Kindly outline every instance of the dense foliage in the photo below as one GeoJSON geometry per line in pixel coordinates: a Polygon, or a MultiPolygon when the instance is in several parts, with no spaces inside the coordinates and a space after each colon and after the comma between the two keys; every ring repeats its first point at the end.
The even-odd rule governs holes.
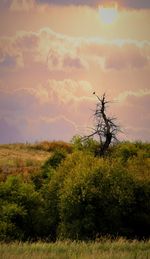
{"type": "Polygon", "coordinates": [[[97,142],[93,140],[87,140],[83,144],[79,136],[73,139],[71,146],[62,142],[51,145],[48,143],[36,146],[35,151],[45,145],[49,148],[51,152],[49,158],[41,166],[37,171],[33,170],[27,175],[22,174],[10,175],[1,178],[0,189],[0,240],[8,241],[17,240],[34,240],[41,239],[45,240],[68,239],[92,240],[102,236],[123,236],[129,238],[150,238],[150,144],[138,142],[134,143],[126,142],[117,144],[111,147],[105,157],[101,158],[96,156],[97,142]]]}

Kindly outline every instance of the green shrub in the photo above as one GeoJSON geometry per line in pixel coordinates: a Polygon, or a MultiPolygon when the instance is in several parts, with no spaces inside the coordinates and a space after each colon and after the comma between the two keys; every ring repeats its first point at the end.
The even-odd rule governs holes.
{"type": "Polygon", "coordinates": [[[53,154],[52,154],[50,158],[48,158],[44,164],[41,169],[42,177],[46,179],[48,178],[50,181],[50,179],[54,173],[57,168],[66,157],[67,155],[66,151],[63,149],[56,149],[53,154]]]}
{"type": "Polygon", "coordinates": [[[32,146],[33,149],[42,150],[52,152],[56,150],[57,149],[64,149],[67,153],[71,153],[72,149],[72,145],[66,142],[62,141],[42,141],[44,142],[40,142],[33,145],[32,146]]]}
{"type": "Polygon", "coordinates": [[[134,236],[134,237],[143,238],[149,238],[150,236],[150,180],[145,182],[145,181],[138,180],[135,182],[134,195],[134,203],[132,207],[131,213],[127,215],[127,221],[134,236]]]}
{"type": "Polygon", "coordinates": [[[73,151],[85,151],[83,152],[90,153],[96,155],[98,151],[99,147],[99,143],[95,140],[93,138],[89,138],[85,139],[80,136],[77,135],[73,137],[71,143],[72,141],[73,147],[72,145],[73,151]]]}
{"type": "Polygon", "coordinates": [[[107,160],[95,158],[90,155],[82,153],[76,153],[66,161],[64,163],[60,169],[60,172],[69,171],[64,177],[63,183],[60,189],[60,207],[61,223],[59,227],[59,235],[66,238],[81,239],[95,238],[99,235],[124,235],[125,233],[124,228],[125,222],[122,220],[123,216],[126,212],[127,206],[129,211],[134,199],[133,190],[133,181],[124,168],[119,164],[110,164],[107,160]]]}
{"type": "Polygon", "coordinates": [[[0,240],[3,241],[3,240],[7,241],[11,241],[17,239],[22,239],[24,238],[24,234],[22,230],[21,229],[21,223],[22,225],[24,218],[25,220],[26,213],[24,209],[20,206],[15,203],[7,203],[7,201],[1,204],[1,208],[0,225],[0,240]]]}
{"type": "Polygon", "coordinates": [[[8,177],[5,183],[1,183],[0,188],[0,202],[2,215],[1,222],[1,226],[3,230],[0,235],[4,236],[4,233],[7,233],[7,238],[10,239],[31,239],[41,235],[40,231],[42,229],[41,225],[42,221],[42,200],[39,194],[35,191],[33,183],[24,183],[22,178],[18,176],[14,176],[8,177]]]}
{"type": "Polygon", "coordinates": [[[136,143],[128,142],[121,142],[123,143],[116,144],[112,149],[112,150],[111,154],[113,158],[120,158],[121,162],[125,164],[130,159],[137,157],[137,156],[143,158],[149,158],[150,156],[150,144],[148,143],[134,142],[136,143]]]}

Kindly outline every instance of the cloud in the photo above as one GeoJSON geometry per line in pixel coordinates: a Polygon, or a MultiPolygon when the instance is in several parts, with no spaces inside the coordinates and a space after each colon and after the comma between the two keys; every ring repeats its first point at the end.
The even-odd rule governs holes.
{"type": "Polygon", "coordinates": [[[18,32],[14,40],[15,41],[14,44],[17,48],[30,51],[31,50],[32,52],[32,50],[37,48],[39,43],[39,35],[37,33],[31,32],[18,32]]]}
{"type": "Polygon", "coordinates": [[[89,82],[85,81],[75,81],[70,79],[66,79],[62,81],[53,80],[49,80],[47,85],[46,88],[48,90],[50,98],[59,98],[59,102],[66,103],[70,102],[75,103],[80,100],[84,99],[84,98],[89,96],[89,94],[93,91],[92,87],[89,82]]]}
{"type": "MultiPolygon", "coordinates": [[[[109,92],[111,99],[122,93],[119,97],[120,101],[114,113],[125,128],[130,137],[135,138],[133,134],[134,128],[136,129],[136,136],[143,136],[143,139],[147,138],[149,116],[148,113],[149,97],[148,93],[149,81],[149,74],[150,46],[148,41],[122,40],[103,40],[99,37],[88,38],[80,37],[71,37],[57,33],[47,28],[45,28],[35,32],[29,31],[18,32],[12,37],[3,37],[0,41],[0,73],[1,77],[0,96],[0,118],[4,118],[7,123],[15,128],[13,132],[21,132],[21,136],[18,139],[31,141],[41,139],[59,139],[63,138],[69,140],[74,133],[84,134],[88,126],[92,124],[90,118],[96,102],[92,93],[95,89],[100,96],[104,92],[109,92]],[[145,133],[141,134],[142,129],[145,133]]],[[[7,140],[9,141],[9,132],[6,131],[8,136],[7,140]]]]}
{"type": "Polygon", "coordinates": [[[141,48],[139,48],[136,46],[132,44],[125,44],[125,45],[119,48],[119,47],[113,50],[112,51],[106,58],[105,65],[106,68],[121,69],[131,68],[140,69],[148,65],[149,61],[148,56],[144,55],[144,54],[141,48]]]}
{"type": "Polygon", "coordinates": [[[1,0],[0,3],[0,10],[4,10],[9,8],[11,4],[12,0],[1,0]]]}
{"type": "MultiPolygon", "coordinates": [[[[106,0],[54,0],[37,0],[37,3],[43,4],[44,3],[58,5],[84,5],[95,6],[106,3],[111,3],[115,1],[109,0],[110,1],[106,0]]],[[[131,0],[133,1],[127,0],[117,0],[114,2],[118,2],[116,3],[121,4],[126,7],[129,8],[139,9],[144,8],[150,8],[150,4],[149,0],[131,0]]]]}
{"type": "Polygon", "coordinates": [[[94,0],[54,0],[56,1],[52,0],[37,0],[37,3],[41,3],[42,5],[44,3],[58,5],[92,5],[98,2],[97,0],[92,1],[94,0]]]}
{"type": "Polygon", "coordinates": [[[14,46],[11,38],[3,38],[3,36],[0,40],[0,65],[1,69],[7,69],[8,67],[9,71],[11,68],[12,70],[17,68],[18,67],[22,67],[23,65],[23,60],[22,56],[21,51],[20,51],[16,48],[14,46]]]}
{"type": "MultiPolygon", "coordinates": [[[[6,126],[7,128],[4,139],[6,144],[11,141],[34,141],[42,139],[59,139],[70,140],[74,134],[78,134],[78,127],[84,124],[87,117],[87,114],[84,113],[84,108],[87,102],[89,102],[89,91],[92,91],[91,85],[88,82],[82,81],[77,82],[69,79],[63,81],[49,80],[46,86],[41,86],[37,89],[21,89],[10,91],[0,90],[0,117],[5,119],[10,126],[9,128],[4,122],[3,133],[6,126]],[[10,138],[12,136],[10,131],[12,126],[17,137],[17,132],[21,132],[21,136],[19,133],[17,139],[14,132],[14,137],[10,138]]],[[[0,142],[2,141],[0,137],[0,142]]]]}
{"type": "Polygon", "coordinates": [[[72,54],[67,48],[63,50],[62,51],[62,47],[58,47],[57,45],[57,48],[54,48],[50,49],[47,60],[48,68],[51,70],[64,70],[69,69],[67,70],[78,69],[88,69],[88,65],[85,60],[80,57],[78,57],[76,53],[72,50],[72,54]]]}
{"type": "Polygon", "coordinates": [[[3,68],[7,67],[8,68],[14,68],[16,65],[16,59],[14,57],[7,55],[5,55],[0,61],[0,67],[3,68]]]}
{"type": "Polygon", "coordinates": [[[105,69],[112,69],[119,70],[131,68],[140,69],[149,66],[150,46],[148,42],[144,42],[144,41],[139,44],[135,41],[125,40],[127,41],[118,41],[120,40],[112,41],[104,41],[97,38],[96,40],[89,39],[89,41],[86,41],[79,46],[79,52],[91,59],[95,62],[100,65],[105,69]]]}
{"type": "Polygon", "coordinates": [[[1,115],[8,114],[27,114],[32,111],[34,110],[34,108],[39,100],[40,100],[40,97],[37,91],[33,89],[23,89],[21,88],[16,90],[10,91],[0,90],[0,113],[1,115]]]}
{"type": "Polygon", "coordinates": [[[8,123],[6,119],[2,118],[0,120],[0,143],[3,144],[10,143],[14,143],[19,141],[23,141],[22,136],[19,130],[15,126],[10,124],[11,123],[8,123]]]}
{"type": "Polygon", "coordinates": [[[133,127],[130,127],[126,128],[124,136],[125,139],[129,141],[129,140],[134,141],[141,141],[141,140],[146,142],[150,142],[149,141],[150,130],[147,128],[146,130],[144,127],[138,128],[133,127]]]}
{"type": "Polygon", "coordinates": [[[63,36],[48,29],[44,29],[36,33],[32,33],[23,35],[20,41],[16,41],[21,50],[28,50],[31,58],[32,57],[37,61],[47,62],[48,69],[52,71],[55,70],[70,70],[74,69],[89,70],[89,64],[94,57],[96,57],[96,61],[101,65],[101,59],[103,60],[103,64],[105,69],[114,69],[118,70],[122,69],[131,68],[140,69],[149,65],[150,49],[150,45],[147,41],[140,42],[129,40],[124,41],[118,40],[114,41],[106,40],[104,41],[99,38],[75,38],[71,37],[63,36]]]}
{"type": "Polygon", "coordinates": [[[53,119],[39,117],[38,119],[24,118],[23,127],[20,127],[20,123],[21,123],[23,118],[16,120],[15,123],[11,121],[8,117],[6,118],[2,117],[0,120],[0,144],[12,143],[19,142],[31,141],[32,142],[43,140],[67,140],[69,141],[72,137],[72,136],[76,134],[76,127],[73,122],[69,120],[63,116],[59,116],[53,119]]]}
{"type": "Polygon", "coordinates": [[[117,97],[117,101],[121,102],[128,99],[130,97],[135,98],[135,97],[139,98],[143,97],[142,98],[146,96],[147,97],[149,97],[150,93],[150,90],[148,90],[140,89],[140,90],[136,92],[132,91],[126,91],[118,95],[120,96],[117,97]]]}
{"type": "MultiPolygon", "coordinates": [[[[0,129],[4,138],[0,137],[0,142],[3,143],[3,141],[6,143],[17,141],[33,141],[47,139],[57,139],[70,140],[74,134],[86,134],[87,130],[93,123],[91,118],[92,114],[91,110],[94,110],[96,102],[91,93],[93,90],[91,86],[88,82],[81,81],[77,82],[70,79],[67,79],[63,81],[49,80],[47,85],[39,87],[39,89],[22,89],[11,92],[1,90],[0,95],[0,118],[4,118],[4,120],[0,121],[0,129]]],[[[116,102],[112,107],[111,113],[116,116],[124,131],[127,135],[129,139],[133,140],[141,138],[148,141],[149,137],[148,133],[150,126],[149,104],[150,94],[148,90],[142,90],[138,92],[129,91],[117,97],[120,102],[116,102]]]]}
{"type": "Polygon", "coordinates": [[[32,67],[36,64],[42,64],[47,67],[50,71],[60,70],[58,71],[75,70],[88,70],[88,64],[84,58],[80,56],[77,52],[77,48],[74,43],[75,39],[70,37],[64,36],[54,32],[49,29],[45,28],[46,29],[40,30],[37,32],[19,32],[13,37],[1,37],[0,50],[0,66],[2,67],[15,68],[13,67],[32,66],[32,67]]]}
{"type": "Polygon", "coordinates": [[[0,89],[0,114],[7,112],[29,114],[35,116],[38,109],[39,114],[44,115],[47,109],[49,115],[54,117],[59,114],[64,115],[67,111],[69,105],[69,109],[72,113],[74,109],[78,104],[91,96],[93,89],[90,83],[86,81],[75,81],[71,79],[66,79],[61,81],[55,80],[48,80],[47,84],[36,86],[36,88],[21,88],[14,90],[8,90],[0,89]]]}
{"type": "Polygon", "coordinates": [[[123,2],[122,2],[125,7],[129,8],[140,9],[144,9],[148,8],[149,10],[150,6],[150,1],[148,0],[141,0],[143,1],[139,0],[131,0],[133,1],[129,0],[123,0],[123,2]]]}
{"type": "Polygon", "coordinates": [[[43,91],[45,91],[47,95],[46,99],[43,95],[43,102],[41,102],[40,110],[39,113],[43,116],[54,118],[58,116],[64,116],[70,120],[77,124],[82,124],[83,122],[84,124],[87,119],[87,113],[85,113],[86,108],[88,103],[90,108],[91,103],[93,103],[93,99],[91,98],[93,90],[93,89],[90,83],[86,81],[75,81],[71,79],[66,79],[61,81],[55,80],[48,80],[47,84],[43,87],[43,91]]]}
{"type": "Polygon", "coordinates": [[[0,63],[1,67],[16,68],[20,68],[24,66],[34,68],[37,64],[42,66],[50,71],[61,71],[65,73],[68,71],[68,73],[75,71],[89,71],[89,68],[93,61],[105,69],[112,69],[119,70],[131,68],[140,69],[149,66],[150,46],[148,42],[144,41],[139,43],[135,41],[128,40],[124,41],[104,41],[99,38],[77,38],[61,35],[52,31],[52,30],[46,28],[35,32],[18,32],[14,38],[2,38],[0,46],[0,63]]]}
{"type": "MultiPolygon", "coordinates": [[[[49,139],[54,140],[71,140],[72,136],[76,134],[76,127],[74,123],[70,120],[69,120],[64,116],[58,116],[52,120],[47,118],[42,118],[37,122],[38,124],[37,130],[38,128],[37,135],[38,139],[45,140],[49,139]]],[[[36,139],[35,137],[34,135],[34,139],[36,139]]]]}
{"type": "Polygon", "coordinates": [[[4,10],[5,9],[9,8],[13,11],[29,11],[34,9],[39,5],[51,5],[68,6],[72,5],[77,6],[85,6],[96,7],[99,5],[104,4],[108,4],[114,2],[118,3],[118,5],[125,8],[136,9],[149,9],[150,7],[150,1],[148,0],[131,0],[133,1],[127,0],[114,0],[116,1],[108,0],[1,0],[0,4],[0,8],[4,10]]]}
{"type": "Polygon", "coordinates": [[[150,135],[150,118],[149,109],[150,91],[148,90],[142,90],[138,92],[131,92],[133,91],[126,92],[118,97],[119,103],[116,103],[114,111],[116,115],[119,119],[121,125],[126,137],[129,140],[137,140],[141,139],[145,140],[149,140],[148,132],[150,135]]]}
{"type": "Polygon", "coordinates": [[[33,0],[12,0],[10,7],[10,10],[15,11],[28,11],[33,9],[34,7],[35,9],[35,1],[33,0]]]}
{"type": "MultiPolygon", "coordinates": [[[[32,88],[32,82],[35,84],[45,81],[50,77],[57,80],[63,80],[68,77],[78,81],[80,78],[84,80],[89,79],[94,73],[96,77],[107,70],[121,71],[136,70],[140,73],[145,69],[145,71],[149,69],[150,59],[150,45],[147,41],[119,40],[102,40],[100,37],[78,38],[66,36],[62,34],[56,33],[46,27],[36,32],[19,32],[13,37],[0,37],[0,62],[1,70],[0,74],[4,77],[4,69],[6,74],[8,68],[9,78],[13,78],[12,84],[16,77],[16,79],[21,86],[21,77],[27,78],[26,82],[29,82],[32,88]],[[14,73],[10,73],[11,70],[14,73]]],[[[23,87],[28,87],[23,80],[23,87]]]]}

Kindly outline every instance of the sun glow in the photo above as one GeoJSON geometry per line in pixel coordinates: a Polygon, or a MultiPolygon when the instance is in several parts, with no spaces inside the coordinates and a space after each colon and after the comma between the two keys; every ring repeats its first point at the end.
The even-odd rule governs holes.
{"type": "Polygon", "coordinates": [[[117,5],[113,6],[105,6],[101,5],[103,6],[99,6],[99,11],[100,17],[103,23],[108,24],[112,24],[115,20],[116,22],[116,20],[118,16],[118,10],[117,5]]]}

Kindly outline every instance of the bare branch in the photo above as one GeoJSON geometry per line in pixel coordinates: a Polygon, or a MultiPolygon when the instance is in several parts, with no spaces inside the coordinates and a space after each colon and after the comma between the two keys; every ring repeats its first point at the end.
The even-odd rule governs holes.
{"type": "Polygon", "coordinates": [[[108,117],[106,113],[106,105],[111,102],[106,100],[106,96],[105,92],[100,98],[94,91],[93,94],[97,97],[98,101],[98,102],[96,105],[96,109],[93,115],[94,116],[95,124],[94,128],[92,128],[93,132],[85,138],[87,139],[96,136],[98,137],[100,142],[99,155],[104,155],[107,151],[109,146],[113,140],[116,141],[117,141],[117,133],[120,132],[120,127],[115,123],[116,119],[115,117],[108,117]]]}

